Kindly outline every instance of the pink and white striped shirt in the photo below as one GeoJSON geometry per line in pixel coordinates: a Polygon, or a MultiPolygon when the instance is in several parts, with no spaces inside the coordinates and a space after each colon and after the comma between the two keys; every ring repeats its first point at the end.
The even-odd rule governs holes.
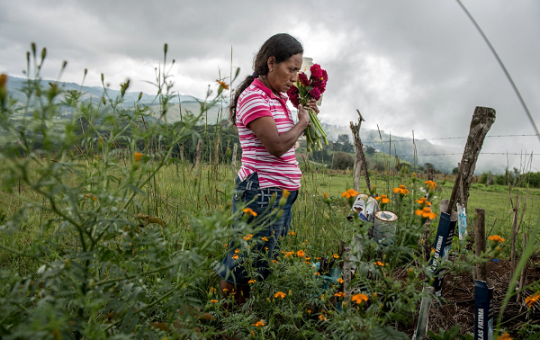
{"type": "Polygon", "coordinates": [[[246,125],[258,118],[269,116],[274,118],[278,132],[283,133],[291,129],[294,125],[291,112],[286,105],[288,98],[283,92],[280,99],[258,79],[255,79],[249,87],[241,93],[237,105],[236,120],[242,152],[242,165],[237,176],[243,181],[251,174],[257,171],[260,188],[277,187],[291,191],[299,190],[300,180],[302,174],[295,156],[295,150],[294,146],[280,157],[272,156],[253,132],[246,125]]]}

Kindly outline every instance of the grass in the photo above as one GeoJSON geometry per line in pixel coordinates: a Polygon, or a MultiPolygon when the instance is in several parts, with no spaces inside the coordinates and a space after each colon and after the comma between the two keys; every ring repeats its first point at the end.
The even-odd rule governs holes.
{"type": "MultiPolygon", "coordinates": [[[[422,289],[432,274],[419,244],[425,229],[424,221],[414,214],[424,181],[409,175],[375,174],[370,181],[377,186],[376,193],[391,196],[392,188],[405,184],[411,193],[400,199],[393,198],[386,208],[397,213],[399,220],[391,247],[367,237],[372,225],[354,218],[352,223],[346,220],[352,202],[342,197],[342,192],[353,187],[352,173],[305,169],[299,197],[293,208],[292,233],[285,238],[274,262],[270,262],[271,274],[265,281],[251,265],[256,257],[269,255],[254,250],[259,225],[250,222],[242,211],[232,217],[231,200],[235,171],[226,164],[213,162],[194,169],[193,165],[171,158],[172,147],[181,141],[192,137],[196,120],[187,119],[181,124],[146,124],[141,120],[150,113],[143,104],[124,109],[121,96],[94,105],[78,103],[76,92],[67,93],[65,100],[76,113],[72,122],[63,121],[65,132],[58,133],[54,118],[60,104],[54,101],[60,90],[54,87],[41,90],[39,81],[29,80],[28,94],[44,97],[33,125],[21,126],[7,118],[19,111],[2,99],[0,126],[15,143],[2,149],[0,155],[0,314],[0,338],[69,338],[77,339],[130,338],[215,339],[237,335],[243,338],[274,339],[404,339],[408,336],[395,327],[413,328],[422,289]],[[229,250],[226,246],[231,239],[237,240],[238,250],[252,281],[251,294],[244,306],[234,306],[231,294],[221,294],[214,271],[229,250]],[[315,262],[335,261],[336,268],[345,266],[343,245],[349,245],[355,239],[357,259],[351,262],[357,269],[347,289],[341,282],[328,279],[331,268],[314,269],[315,262]],[[28,132],[44,141],[37,151],[27,139],[28,132]],[[83,131],[79,131],[77,117],[83,117],[88,124],[83,131]],[[134,152],[143,154],[141,161],[134,160],[134,152]],[[14,152],[21,149],[26,158],[14,152]]],[[[511,216],[506,188],[474,185],[469,200],[469,225],[473,220],[473,208],[486,208],[488,228],[509,239],[511,216]]],[[[508,245],[500,251],[496,242],[490,241],[483,256],[459,256],[451,266],[457,270],[470,270],[472,264],[508,254],[508,245]]],[[[535,216],[539,210],[539,189],[517,189],[513,192],[529,197],[522,232],[537,227],[535,216]]],[[[172,86],[165,74],[158,72],[160,115],[165,116],[172,86]]],[[[453,180],[439,178],[439,190],[430,193],[435,212],[440,199],[449,197],[453,180]]],[[[221,102],[224,88],[212,99],[207,98],[209,105],[221,102]]],[[[265,219],[267,224],[280,213],[277,205],[265,219]]],[[[524,260],[530,257],[538,243],[531,243],[524,260]]],[[[438,225],[436,218],[430,227],[432,238],[438,225]]],[[[38,80],[41,65],[36,58],[38,80]]]]}

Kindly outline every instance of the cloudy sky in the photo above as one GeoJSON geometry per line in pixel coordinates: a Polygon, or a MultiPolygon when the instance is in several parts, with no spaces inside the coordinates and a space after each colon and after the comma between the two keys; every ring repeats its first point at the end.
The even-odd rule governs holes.
{"type": "MultiPolygon", "coordinates": [[[[531,135],[535,132],[511,86],[490,50],[455,0],[302,1],[276,1],[268,2],[242,1],[166,1],[0,0],[0,72],[20,77],[25,66],[25,54],[32,42],[47,47],[48,56],[42,77],[55,80],[63,60],[70,62],[61,80],[80,82],[85,68],[90,70],[85,85],[100,86],[100,73],[114,89],[127,78],[131,79],[131,91],[155,92],[144,80],[154,80],[154,69],[162,59],[164,42],[169,44],[169,58],[177,60],[172,72],[178,92],[203,97],[209,84],[214,84],[220,70],[223,77],[229,74],[231,61],[231,45],[233,49],[232,65],[241,68],[242,78],[251,73],[253,56],[265,40],[275,33],[288,32],[302,41],[306,55],[328,70],[330,79],[321,110],[321,121],[344,126],[357,119],[356,109],[360,109],[366,120],[366,129],[380,128],[395,135],[420,138],[462,137],[467,135],[474,106],[487,106],[497,109],[497,118],[482,149],[487,153],[540,153],[539,137],[494,137],[501,135],[531,135]]],[[[540,2],[533,0],[462,0],[483,29],[508,69],[536,121],[540,126],[540,2]]],[[[520,156],[480,155],[479,163],[519,166],[520,156]]],[[[450,139],[431,141],[463,149],[466,139],[450,139]]],[[[534,156],[532,171],[540,171],[540,156],[534,156]]]]}

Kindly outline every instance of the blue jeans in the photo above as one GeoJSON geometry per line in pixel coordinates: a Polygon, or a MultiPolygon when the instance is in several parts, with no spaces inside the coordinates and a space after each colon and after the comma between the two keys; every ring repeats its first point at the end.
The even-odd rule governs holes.
{"type": "MultiPolygon", "coordinates": [[[[250,279],[263,280],[270,274],[268,260],[276,258],[279,254],[280,241],[288,234],[292,215],[291,208],[297,197],[299,191],[291,191],[286,203],[280,208],[284,211],[279,218],[275,217],[263,223],[262,229],[257,225],[257,221],[261,221],[275,209],[280,209],[279,202],[283,194],[283,190],[277,187],[273,187],[260,189],[258,176],[256,172],[243,181],[236,179],[236,184],[233,194],[232,210],[235,215],[239,209],[251,208],[258,216],[249,215],[248,222],[257,230],[250,241],[252,255],[254,260],[252,265],[257,274],[249,276],[243,264],[245,254],[242,250],[235,254],[235,250],[239,249],[240,243],[236,236],[228,245],[228,253],[216,271],[221,278],[232,284],[246,285],[250,279]],[[271,199],[275,193],[275,199],[270,207],[271,199]],[[239,258],[233,259],[236,254],[239,258]]],[[[239,222],[245,219],[244,214],[234,219],[233,227],[237,236],[241,231],[239,222]]]]}

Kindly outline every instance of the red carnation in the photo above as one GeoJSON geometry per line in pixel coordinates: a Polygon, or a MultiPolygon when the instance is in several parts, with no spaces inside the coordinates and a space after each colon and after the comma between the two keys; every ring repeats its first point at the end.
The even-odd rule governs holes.
{"type": "Polygon", "coordinates": [[[309,95],[315,99],[315,100],[319,100],[321,96],[321,92],[319,88],[315,87],[309,92],[309,95]]]}
{"type": "Polygon", "coordinates": [[[298,74],[298,80],[305,86],[309,86],[309,80],[306,74],[302,72],[298,74]]]}
{"type": "Polygon", "coordinates": [[[322,75],[325,85],[328,80],[328,76],[327,71],[323,69],[322,71],[322,75]]]}
{"type": "Polygon", "coordinates": [[[298,108],[299,102],[299,100],[298,95],[299,91],[297,87],[293,85],[293,86],[290,87],[287,93],[288,96],[291,102],[295,108],[298,108]]]}
{"type": "Polygon", "coordinates": [[[323,73],[321,68],[320,65],[316,64],[315,64],[311,66],[310,70],[311,74],[311,78],[313,78],[318,79],[323,78],[323,73]]]}

